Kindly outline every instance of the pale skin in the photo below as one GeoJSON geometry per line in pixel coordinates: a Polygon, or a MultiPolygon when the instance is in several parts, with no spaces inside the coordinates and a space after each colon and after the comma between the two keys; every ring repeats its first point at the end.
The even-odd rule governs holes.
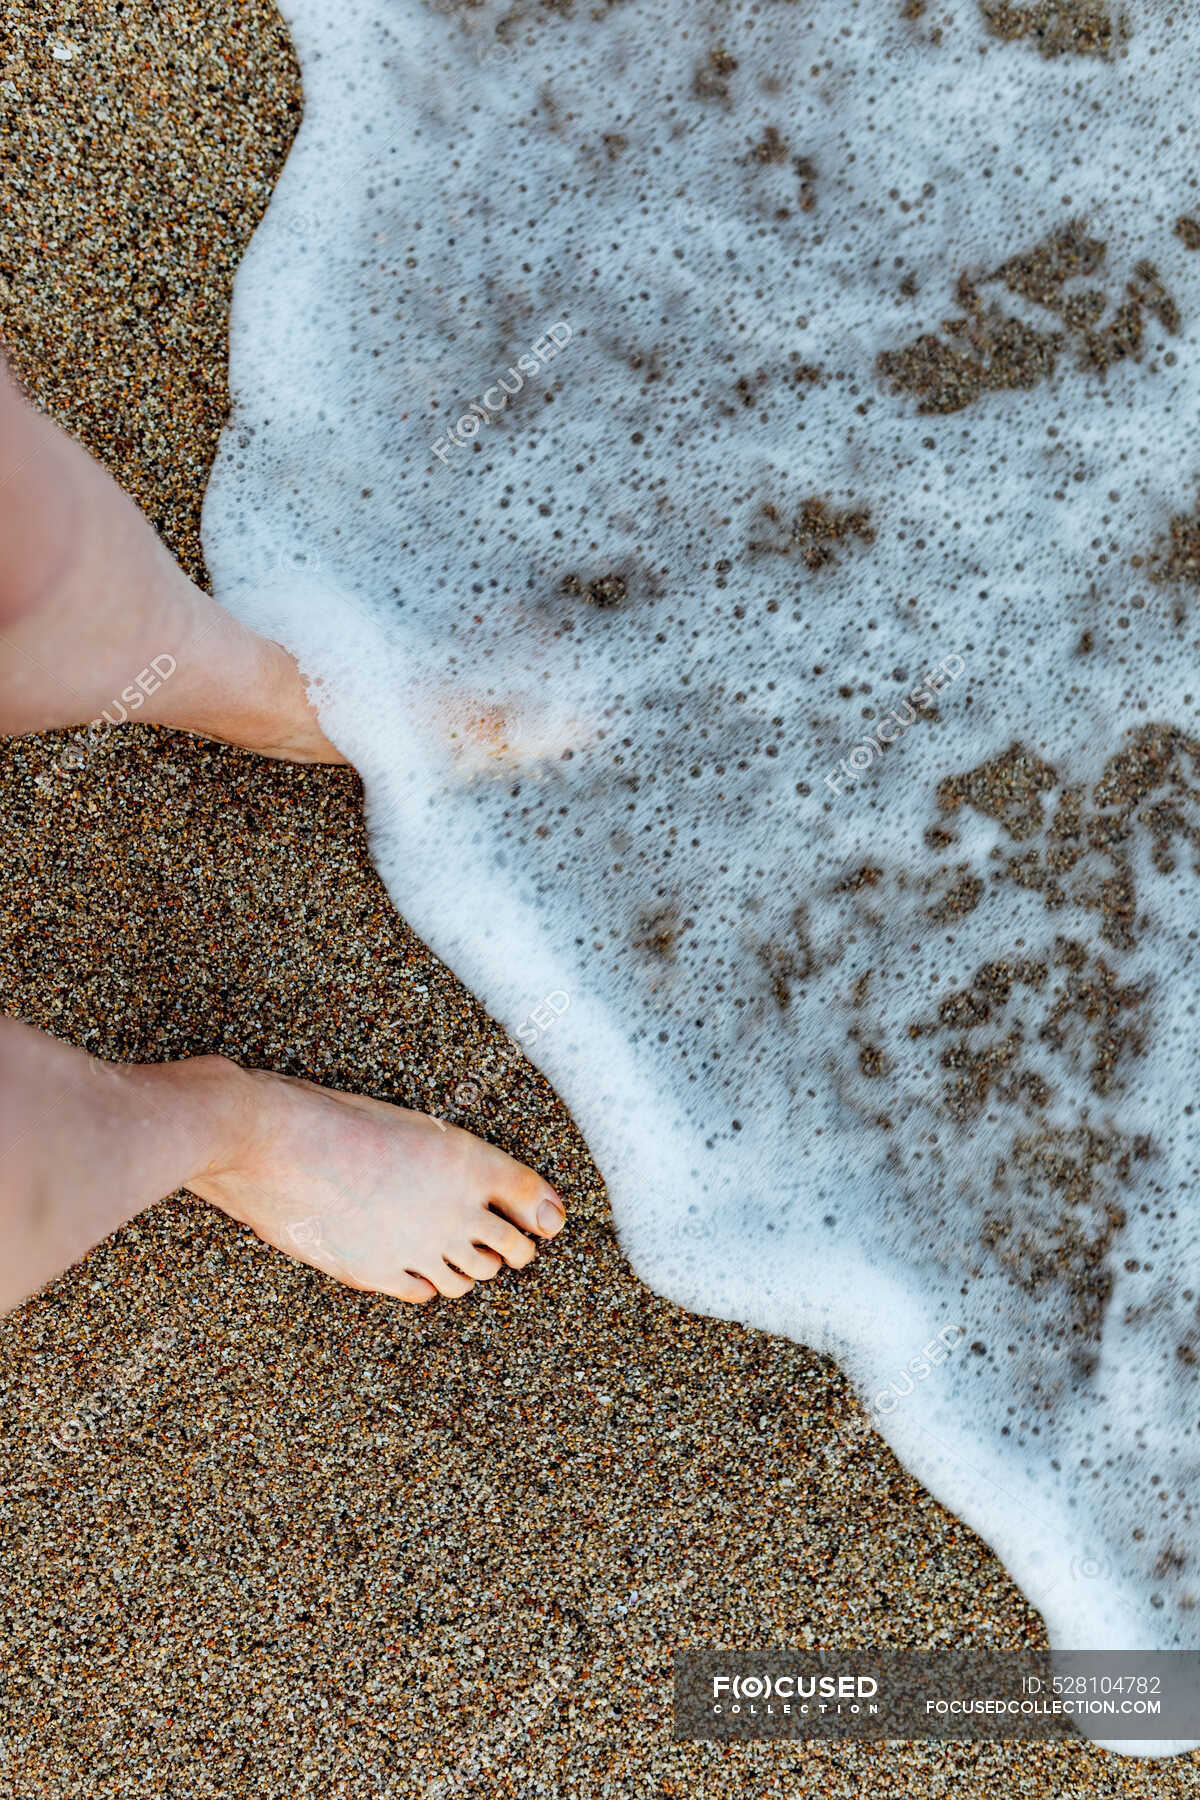
{"type": "MultiPolygon", "coordinates": [[[[287,1253],[351,1285],[415,1302],[459,1296],[506,1267],[523,1267],[564,1222],[560,1197],[538,1174],[473,1135],[419,1113],[206,1056],[168,1064],[108,1064],[14,1019],[0,1021],[0,1310],[9,1311],[147,1206],[183,1186],[287,1253]]],[[[82,448],[24,400],[0,356],[0,734],[11,735],[88,724],[157,657],[170,656],[176,671],[140,707],[136,718],[244,746],[264,755],[306,762],[345,761],[322,732],[297,665],[284,649],[244,628],[183,574],[133,502],[82,448]]]]}

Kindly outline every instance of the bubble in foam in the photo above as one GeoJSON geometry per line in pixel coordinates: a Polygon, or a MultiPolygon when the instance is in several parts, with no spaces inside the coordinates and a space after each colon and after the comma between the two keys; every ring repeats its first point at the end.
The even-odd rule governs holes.
{"type": "Polygon", "coordinates": [[[292,646],[323,683],[325,727],[365,773],[374,849],[398,907],[508,1023],[553,989],[571,1004],[535,1051],[578,1117],[609,1183],[622,1241],[643,1278],[681,1303],[787,1333],[838,1355],[905,1463],[992,1542],[1064,1646],[1195,1646],[1199,1572],[1190,1500],[1200,1445],[1194,1050],[1200,753],[1195,727],[1200,262],[1182,225],[1198,208],[1187,131],[1194,23],[1131,4],[1121,30],[1049,56],[965,0],[930,27],[881,5],[528,9],[503,23],[487,10],[295,0],[285,8],[305,72],[306,120],[234,293],[234,410],[205,508],[205,549],[222,600],[292,646]]]}

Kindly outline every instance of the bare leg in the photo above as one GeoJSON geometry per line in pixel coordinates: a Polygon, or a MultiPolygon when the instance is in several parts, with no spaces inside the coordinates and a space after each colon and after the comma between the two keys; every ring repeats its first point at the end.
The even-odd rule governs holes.
{"type": "MultiPolygon", "coordinates": [[[[242,1070],[219,1056],[149,1066],[105,1064],[13,1020],[0,1020],[0,1310],[16,1304],[149,1204],[184,1184],[292,1255],[350,1283],[416,1301],[463,1293],[504,1266],[520,1267],[535,1253],[529,1234],[549,1238],[564,1222],[557,1196],[534,1172],[469,1134],[411,1111],[267,1073],[242,1070]]],[[[295,760],[344,760],[319,729],[297,667],[286,651],[245,629],[184,577],[133,503],[83,449],[25,403],[0,361],[0,731],[15,734],[92,721],[164,656],[178,665],[161,688],[147,696],[134,715],[295,760]]]]}
{"type": "Polygon", "coordinates": [[[148,1205],[183,1185],[300,1259],[355,1287],[383,1291],[413,1302],[463,1294],[507,1265],[520,1268],[535,1255],[531,1236],[550,1238],[561,1226],[564,1214],[553,1189],[525,1166],[468,1134],[398,1107],[239,1067],[217,1056],[159,1065],[110,1065],[15,1020],[0,1021],[0,1312],[14,1307],[148,1205]]]}
{"type": "Polygon", "coordinates": [[[287,651],[244,627],[184,575],[132,500],[82,447],[25,401],[0,356],[0,726],[10,735],[88,723],[109,709],[109,722],[120,722],[120,697],[157,658],[169,657],[177,666],[157,692],[138,689],[137,722],[166,724],[244,746],[263,754],[301,761],[345,761],[320,730],[298,668],[287,651]]]}

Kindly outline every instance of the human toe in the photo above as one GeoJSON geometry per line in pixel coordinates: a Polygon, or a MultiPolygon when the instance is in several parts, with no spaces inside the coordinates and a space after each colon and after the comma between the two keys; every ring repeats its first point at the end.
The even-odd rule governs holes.
{"type": "Polygon", "coordinates": [[[475,1280],[491,1280],[505,1264],[500,1255],[487,1246],[471,1242],[456,1247],[447,1254],[452,1265],[475,1280]]]}
{"type": "Polygon", "coordinates": [[[553,1237],[561,1228],[565,1219],[565,1210],[555,1191],[533,1171],[514,1163],[512,1176],[489,1196],[491,1206],[521,1229],[545,1238],[553,1237]]]}
{"type": "Polygon", "coordinates": [[[514,1269],[526,1266],[536,1254],[534,1242],[507,1219],[492,1209],[484,1209],[476,1234],[478,1242],[492,1250],[514,1269]]]}
{"type": "Polygon", "coordinates": [[[437,1296],[438,1289],[423,1276],[407,1274],[396,1283],[393,1291],[396,1297],[413,1304],[423,1305],[437,1296]]]}

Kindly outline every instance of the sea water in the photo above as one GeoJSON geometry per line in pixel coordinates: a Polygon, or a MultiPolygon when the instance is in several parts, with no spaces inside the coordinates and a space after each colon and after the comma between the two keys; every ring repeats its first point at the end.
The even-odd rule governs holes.
{"type": "Polygon", "coordinates": [[[645,0],[504,7],[397,0],[285,0],[305,83],[305,122],[236,282],[230,359],[234,407],[205,505],[205,546],[219,598],[294,650],[319,693],[325,728],[363,772],[374,852],[398,909],[510,1028],[551,992],[566,999],[534,1052],[576,1115],[608,1183],[622,1244],[643,1280],[681,1305],[789,1335],[837,1356],[904,1464],[993,1545],[1063,1647],[1200,1645],[1194,1490],[1200,1453],[1200,1325],[1196,1171],[1200,534],[1200,209],[1194,132],[1200,14],[1165,0],[1093,6],[1090,34],[1037,36],[1020,8],[891,0],[645,0]]]}

